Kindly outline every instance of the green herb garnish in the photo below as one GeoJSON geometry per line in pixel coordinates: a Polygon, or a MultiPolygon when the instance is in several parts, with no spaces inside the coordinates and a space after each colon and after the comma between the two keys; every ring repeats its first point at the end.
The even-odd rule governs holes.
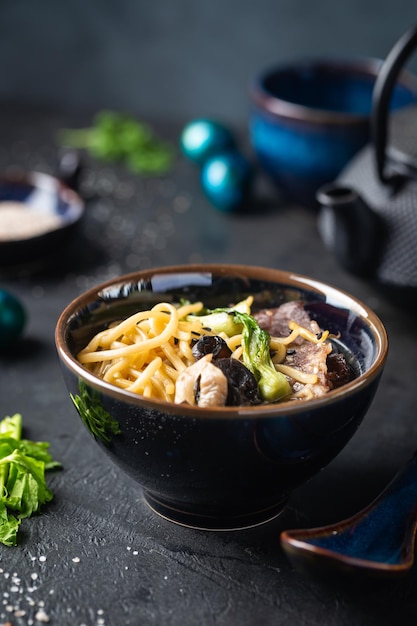
{"type": "Polygon", "coordinates": [[[90,391],[84,382],[80,380],[78,385],[79,395],[69,394],[82,420],[95,439],[99,440],[107,446],[110,444],[114,436],[120,434],[121,432],[118,422],[102,407],[100,400],[100,394],[94,390],[90,391]]]}
{"type": "Polygon", "coordinates": [[[64,129],[59,134],[60,143],[65,146],[75,148],[86,149],[92,157],[105,160],[123,162],[132,172],[140,174],[162,174],[168,171],[172,165],[174,156],[174,151],[172,146],[156,137],[148,125],[128,115],[110,111],[101,111],[94,117],[92,127],[80,129],[64,129]]]}
{"type": "Polygon", "coordinates": [[[22,439],[22,417],[19,413],[0,421],[0,542],[7,546],[13,546],[17,544],[17,535],[21,520],[39,512],[42,505],[52,500],[53,494],[46,484],[45,470],[60,468],[61,464],[53,460],[48,451],[50,445],[46,442],[38,442],[22,439]]]}

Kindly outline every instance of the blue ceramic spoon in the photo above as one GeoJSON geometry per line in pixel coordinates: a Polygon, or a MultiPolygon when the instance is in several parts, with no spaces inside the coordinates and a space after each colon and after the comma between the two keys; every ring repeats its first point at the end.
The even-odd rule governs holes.
{"type": "Polygon", "coordinates": [[[310,529],[287,530],[281,533],[281,545],[294,567],[305,572],[331,573],[337,570],[344,573],[359,573],[382,577],[394,576],[404,574],[412,567],[414,560],[414,543],[417,524],[417,450],[413,456],[376,499],[363,510],[347,519],[332,525],[310,529]]]}

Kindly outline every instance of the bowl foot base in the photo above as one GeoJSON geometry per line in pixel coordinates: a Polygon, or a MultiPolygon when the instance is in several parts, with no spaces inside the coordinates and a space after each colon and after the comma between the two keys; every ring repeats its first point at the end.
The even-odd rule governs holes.
{"type": "Polygon", "coordinates": [[[187,527],[199,530],[216,531],[223,531],[242,530],[258,526],[271,521],[281,515],[285,508],[287,502],[287,498],[280,501],[271,507],[245,514],[237,515],[224,515],[212,516],[195,513],[177,508],[171,505],[161,501],[147,492],[144,492],[144,499],[149,508],[163,518],[174,523],[187,527]]]}

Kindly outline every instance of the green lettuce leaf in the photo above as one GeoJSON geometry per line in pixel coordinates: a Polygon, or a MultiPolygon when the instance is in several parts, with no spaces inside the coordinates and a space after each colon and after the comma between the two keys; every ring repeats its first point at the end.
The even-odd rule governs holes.
{"type": "Polygon", "coordinates": [[[15,414],[15,415],[6,417],[0,421],[0,437],[10,437],[19,440],[21,439],[22,427],[22,418],[21,414],[15,414]]]}
{"type": "Polygon", "coordinates": [[[8,511],[4,503],[0,500],[0,542],[7,546],[15,546],[17,543],[17,535],[21,520],[17,518],[8,511]]]}
{"type": "Polygon", "coordinates": [[[22,419],[19,413],[11,417],[7,417],[0,421],[0,542],[7,546],[16,545],[17,541],[17,533],[21,520],[39,512],[42,505],[52,500],[53,494],[47,485],[45,475],[46,470],[62,467],[60,463],[53,460],[49,452],[49,444],[45,442],[36,442],[21,438],[22,426],[22,419]]]}

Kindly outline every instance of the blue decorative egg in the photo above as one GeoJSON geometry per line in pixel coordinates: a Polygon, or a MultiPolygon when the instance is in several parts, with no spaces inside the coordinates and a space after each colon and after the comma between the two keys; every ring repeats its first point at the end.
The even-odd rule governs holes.
{"type": "Polygon", "coordinates": [[[26,312],[23,306],[15,296],[8,292],[0,288],[0,349],[6,348],[13,344],[20,336],[26,323],[26,312]]]}
{"type": "Polygon", "coordinates": [[[189,159],[201,165],[210,157],[216,154],[224,152],[232,148],[235,143],[234,138],[230,130],[221,124],[213,120],[203,118],[194,120],[185,126],[181,134],[180,141],[181,148],[185,156],[189,159]]]}
{"type": "Polygon", "coordinates": [[[203,166],[201,174],[201,183],[204,191],[207,197],[212,203],[216,207],[221,210],[227,212],[235,211],[242,207],[248,195],[252,178],[252,167],[245,157],[236,152],[229,152],[227,153],[219,154],[207,160],[203,166]]]}

